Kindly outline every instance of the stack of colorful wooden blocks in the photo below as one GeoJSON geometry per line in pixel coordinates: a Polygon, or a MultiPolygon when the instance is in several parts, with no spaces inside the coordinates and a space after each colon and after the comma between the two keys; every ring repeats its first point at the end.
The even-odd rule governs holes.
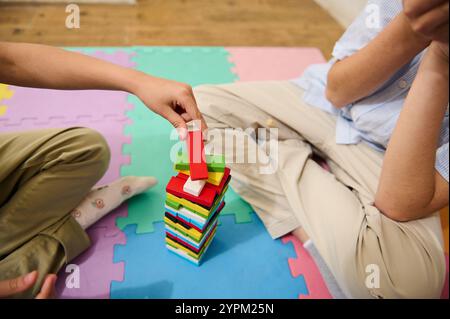
{"type": "MultiPolygon", "coordinates": [[[[165,209],[166,245],[169,250],[195,264],[200,265],[202,258],[215,236],[217,229],[219,215],[225,205],[224,198],[231,177],[229,168],[225,167],[225,160],[223,155],[209,155],[202,157],[207,160],[194,164],[192,152],[195,148],[192,144],[195,139],[192,134],[188,140],[188,154],[179,154],[174,167],[178,172],[178,176],[172,177],[166,188],[167,194],[165,209]]],[[[200,152],[204,154],[202,137],[201,141],[200,152]]]]}

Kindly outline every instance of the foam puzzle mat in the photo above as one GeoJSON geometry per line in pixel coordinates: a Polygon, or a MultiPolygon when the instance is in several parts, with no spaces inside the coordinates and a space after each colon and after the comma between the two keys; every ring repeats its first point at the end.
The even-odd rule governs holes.
{"type": "Polygon", "coordinates": [[[116,261],[126,261],[125,282],[113,282],[111,293],[112,298],[240,298],[297,298],[299,294],[308,294],[304,279],[301,275],[295,279],[290,275],[287,259],[295,257],[295,250],[287,247],[280,241],[275,241],[271,239],[261,222],[255,217],[253,223],[239,224],[235,223],[233,216],[223,216],[215,238],[208,251],[201,267],[197,267],[162,248],[161,244],[165,236],[163,223],[155,223],[155,232],[142,235],[136,234],[135,226],[128,226],[125,230],[128,245],[116,247],[115,254],[116,261]]]}
{"type": "MultiPolygon", "coordinates": [[[[96,129],[104,135],[111,149],[112,157],[110,168],[99,184],[108,183],[124,175],[154,176],[161,180],[157,187],[131,200],[103,219],[89,230],[93,246],[71,263],[80,266],[80,288],[70,289],[64,284],[68,275],[64,269],[60,272],[57,288],[59,297],[64,298],[296,298],[308,299],[331,297],[315,264],[299,242],[291,236],[273,242],[250,206],[231,189],[225,194],[226,205],[221,215],[217,235],[205,257],[204,264],[198,268],[178,258],[165,249],[163,216],[164,212],[165,185],[174,172],[169,157],[170,148],[178,141],[170,139],[171,126],[164,120],[153,114],[134,96],[122,92],[82,91],[74,92],[28,89],[0,84],[0,132],[15,131],[53,127],[84,126],[96,129]]],[[[158,76],[188,83],[193,86],[204,84],[219,84],[240,81],[273,80],[288,80],[300,76],[308,65],[325,61],[319,50],[312,48],[235,48],[213,47],[126,47],[122,48],[68,48],[76,51],[158,76]]]]}

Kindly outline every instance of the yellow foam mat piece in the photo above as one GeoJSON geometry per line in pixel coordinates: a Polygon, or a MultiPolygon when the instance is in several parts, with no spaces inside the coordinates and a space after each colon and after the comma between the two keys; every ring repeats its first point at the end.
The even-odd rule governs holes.
{"type": "Polygon", "coordinates": [[[2,116],[6,113],[7,109],[7,106],[3,105],[0,105],[0,116],[2,116]]]}
{"type": "MultiPolygon", "coordinates": [[[[208,178],[207,183],[209,183],[216,186],[219,186],[223,178],[225,173],[223,172],[208,172],[208,178]]],[[[179,173],[190,176],[190,171],[178,170],[179,173]]]]}
{"type": "Polygon", "coordinates": [[[1,84],[0,82],[0,101],[4,99],[10,99],[13,95],[13,91],[10,90],[6,84],[1,84]]]}
{"type": "Polygon", "coordinates": [[[188,255],[197,260],[201,259],[202,256],[206,248],[208,247],[215,236],[216,235],[216,231],[215,229],[213,233],[211,236],[205,244],[204,246],[199,253],[200,254],[196,254],[187,248],[183,246],[169,238],[166,237],[166,243],[173,247],[173,248],[181,250],[187,253],[188,255]]]}
{"type": "MultiPolygon", "coordinates": [[[[13,96],[13,91],[10,90],[6,84],[1,84],[0,82],[0,102],[2,102],[2,100],[9,99],[13,96]]],[[[6,114],[8,107],[5,105],[1,105],[0,103],[0,116],[2,116],[5,114],[6,114]]]]}

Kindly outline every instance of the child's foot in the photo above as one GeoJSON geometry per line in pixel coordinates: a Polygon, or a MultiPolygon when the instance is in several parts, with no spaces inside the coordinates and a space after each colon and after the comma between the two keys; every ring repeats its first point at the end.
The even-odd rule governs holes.
{"type": "Polygon", "coordinates": [[[72,211],[72,215],[82,227],[83,229],[87,229],[107,214],[119,206],[125,201],[134,196],[144,192],[158,183],[155,177],[137,177],[127,176],[129,177],[124,177],[110,184],[93,189],[77,208],[72,211]]]}
{"type": "Polygon", "coordinates": [[[342,291],[333,274],[322,257],[312,241],[309,236],[303,228],[299,227],[292,232],[292,235],[296,237],[302,243],[304,248],[306,249],[318,268],[327,287],[333,299],[347,299],[346,295],[342,291]]]}

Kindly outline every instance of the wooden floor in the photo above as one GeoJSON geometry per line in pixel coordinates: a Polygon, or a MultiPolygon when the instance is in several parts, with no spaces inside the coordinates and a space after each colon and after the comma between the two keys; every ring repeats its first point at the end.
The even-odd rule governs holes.
{"type": "Polygon", "coordinates": [[[190,45],[213,46],[310,46],[319,48],[329,57],[334,43],[342,33],[342,29],[330,16],[311,0],[138,0],[138,5],[91,5],[81,4],[81,29],[71,30],[65,27],[66,16],[65,5],[51,4],[7,4],[0,1],[0,40],[7,41],[33,42],[61,46],[116,46],[139,45],[190,45]]]}

